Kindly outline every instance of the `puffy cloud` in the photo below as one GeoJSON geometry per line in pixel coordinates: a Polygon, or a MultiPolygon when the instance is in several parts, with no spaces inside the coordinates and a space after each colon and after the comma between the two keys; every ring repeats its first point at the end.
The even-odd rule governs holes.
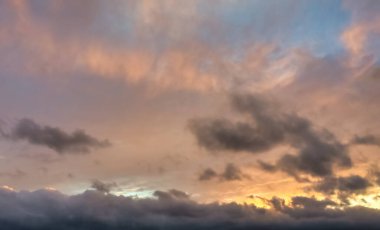
{"type": "Polygon", "coordinates": [[[82,130],[77,130],[70,134],[56,127],[46,126],[41,125],[37,123],[30,119],[25,118],[20,120],[12,129],[8,132],[1,130],[2,137],[8,139],[16,141],[22,140],[26,140],[31,144],[44,146],[54,150],[59,154],[72,153],[88,153],[93,148],[101,148],[110,146],[110,142],[107,140],[99,140],[89,135],[82,130]]]}

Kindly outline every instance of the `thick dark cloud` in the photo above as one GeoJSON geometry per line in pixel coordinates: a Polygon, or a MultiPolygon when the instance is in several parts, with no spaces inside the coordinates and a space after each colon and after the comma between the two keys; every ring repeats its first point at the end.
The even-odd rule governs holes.
{"type": "Polygon", "coordinates": [[[65,195],[56,191],[42,190],[31,192],[26,191],[16,192],[5,189],[0,189],[0,219],[1,229],[8,230],[46,230],[50,229],[67,230],[107,230],[130,229],[138,230],[155,229],[190,229],[194,230],[219,229],[264,229],[287,229],[291,230],[312,229],[378,229],[380,222],[380,211],[362,207],[346,207],[338,209],[331,209],[338,205],[329,199],[319,200],[306,197],[293,197],[289,205],[277,197],[269,201],[274,209],[261,209],[251,205],[240,205],[235,203],[223,204],[214,203],[206,204],[198,203],[190,199],[186,193],[176,190],[172,190],[168,192],[158,191],[154,193],[155,198],[138,199],[129,197],[117,196],[96,191],[87,191],[81,194],[70,196],[65,195]]]}
{"type": "Polygon", "coordinates": [[[365,192],[365,190],[371,186],[371,184],[369,180],[360,176],[356,175],[350,175],[352,176],[342,177],[329,177],[325,178],[319,182],[314,185],[314,190],[328,194],[330,194],[341,193],[349,195],[349,194],[353,194],[365,192]]]}
{"type": "Polygon", "coordinates": [[[70,134],[56,127],[44,126],[37,123],[30,119],[22,119],[15,125],[9,133],[2,132],[2,136],[5,138],[17,141],[20,140],[25,140],[32,144],[44,146],[54,150],[59,154],[70,153],[88,153],[93,148],[98,148],[110,146],[110,142],[107,140],[99,140],[87,134],[82,130],[77,130],[70,134]]]}
{"type": "Polygon", "coordinates": [[[367,135],[363,136],[356,136],[352,139],[351,143],[354,144],[373,145],[380,146],[380,138],[376,136],[372,135],[367,135]]]}
{"type": "Polygon", "coordinates": [[[262,168],[269,171],[280,170],[289,174],[299,180],[306,180],[299,175],[305,174],[317,177],[324,177],[334,175],[333,169],[335,165],[342,167],[351,167],[352,163],[348,153],[347,146],[338,141],[332,133],[325,129],[316,129],[311,121],[292,113],[285,113],[276,109],[272,102],[265,99],[261,96],[253,95],[231,95],[232,108],[240,113],[249,115],[252,118],[246,122],[234,122],[224,119],[194,119],[189,122],[190,129],[195,136],[200,146],[213,151],[220,150],[236,152],[243,151],[256,154],[273,148],[279,145],[287,145],[296,149],[296,153],[283,155],[274,165],[261,161],[259,164],[262,168]]]}
{"type": "Polygon", "coordinates": [[[93,188],[98,191],[101,192],[105,193],[109,193],[113,188],[117,187],[117,184],[115,182],[107,183],[103,182],[99,180],[93,180],[91,186],[91,188],[93,188]]]}

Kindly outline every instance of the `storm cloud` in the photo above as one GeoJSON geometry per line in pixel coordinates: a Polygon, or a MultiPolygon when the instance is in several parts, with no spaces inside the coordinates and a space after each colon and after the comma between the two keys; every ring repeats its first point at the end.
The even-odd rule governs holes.
{"type": "Polygon", "coordinates": [[[43,146],[47,147],[55,151],[60,154],[71,153],[89,153],[92,149],[97,148],[101,148],[110,146],[110,142],[107,140],[99,140],[89,135],[83,130],[77,130],[71,133],[67,133],[59,128],[43,125],[41,125],[30,119],[25,118],[20,120],[9,132],[2,131],[2,136],[7,139],[15,141],[23,140],[27,141],[31,144],[43,146]]]}

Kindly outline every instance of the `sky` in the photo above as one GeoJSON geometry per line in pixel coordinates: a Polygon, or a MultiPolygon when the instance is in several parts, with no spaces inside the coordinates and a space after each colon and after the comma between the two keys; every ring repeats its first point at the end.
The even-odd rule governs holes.
{"type": "Polygon", "coordinates": [[[74,1],[52,0],[5,0],[0,2],[0,221],[7,229],[109,229],[303,229],[359,229],[375,229],[380,223],[380,105],[380,1],[374,0],[268,0],[155,0],[82,0],[74,1]]]}

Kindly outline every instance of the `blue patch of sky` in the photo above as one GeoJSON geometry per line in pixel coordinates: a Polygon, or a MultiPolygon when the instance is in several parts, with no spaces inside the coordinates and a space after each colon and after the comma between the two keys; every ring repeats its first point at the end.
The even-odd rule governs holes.
{"type": "Polygon", "coordinates": [[[250,1],[224,2],[212,8],[211,6],[204,7],[200,7],[200,11],[204,14],[216,15],[218,21],[221,25],[225,32],[221,37],[215,36],[212,30],[207,30],[207,27],[200,31],[202,37],[204,41],[219,43],[240,50],[245,49],[247,45],[254,43],[270,43],[274,42],[284,48],[304,47],[310,50],[319,56],[331,55],[342,51],[343,47],[340,40],[340,36],[345,27],[349,24],[350,17],[350,13],[343,9],[340,0],[315,0],[313,1],[250,1]]]}
{"type": "Polygon", "coordinates": [[[329,55],[343,51],[343,47],[340,38],[343,31],[348,25],[350,21],[350,16],[349,12],[342,10],[341,3],[339,0],[320,0],[318,1],[311,1],[303,8],[301,13],[298,17],[299,21],[295,26],[291,37],[289,40],[289,46],[296,46],[299,44],[304,44],[309,47],[315,53],[322,56],[329,55]]]}

